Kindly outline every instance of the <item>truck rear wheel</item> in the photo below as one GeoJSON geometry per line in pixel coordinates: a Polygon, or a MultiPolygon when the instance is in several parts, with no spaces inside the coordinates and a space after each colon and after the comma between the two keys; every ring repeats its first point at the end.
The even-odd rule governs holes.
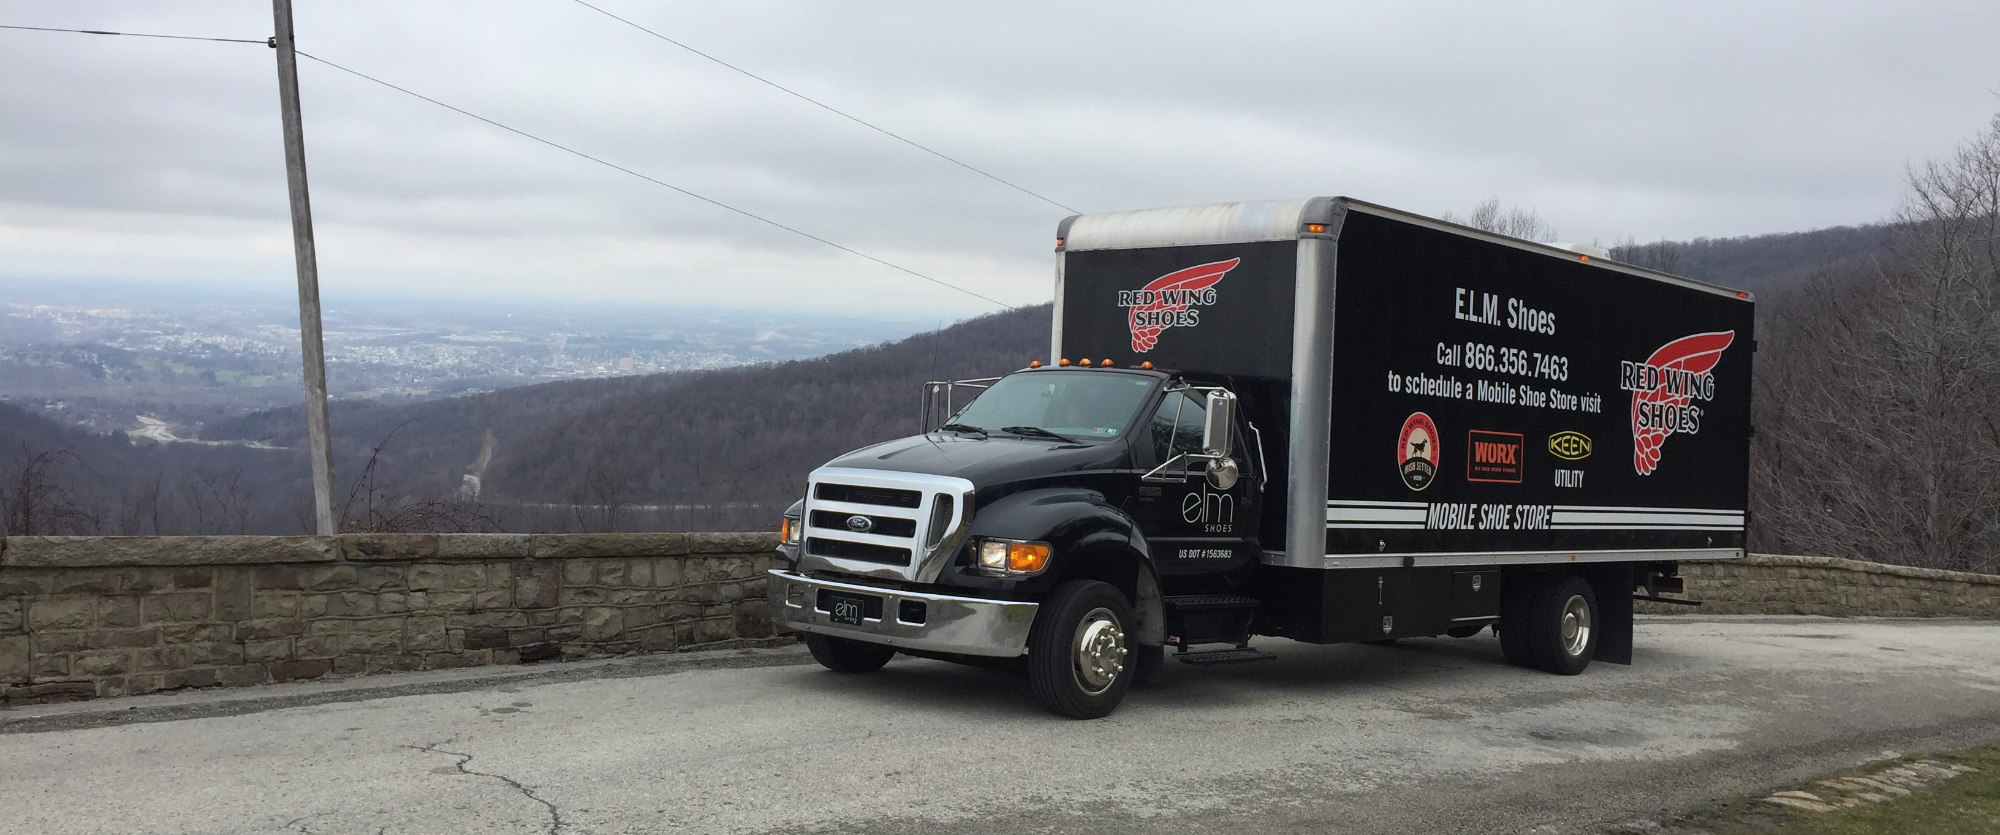
{"type": "Polygon", "coordinates": [[[829,670],[842,673],[866,673],[880,669],[896,654],[896,650],[891,647],[812,633],[807,633],[806,644],[813,658],[829,670]]]}
{"type": "Polygon", "coordinates": [[[1038,700],[1054,712],[1074,718],[1089,719],[1108,715],[1122,700],[1136,674],[1137,660],[1131,656],[1133,641],[1126,631],[1133,620],[1129,603],[1115,587],[1099,581],[1074,581],[1060,585],[1039,610],[1029,636],[1029,681],[1038,700]]]}
{"type": "Polygon", "coordinates": [[[1585,670],[1596,651],[1598,639],[1596,598],[1590,584],[1580,577],[1569,576],[1539,587],[1529,602],[1527,638],[1537,667],[1551,673],[1575,676],[1585,670]]]}

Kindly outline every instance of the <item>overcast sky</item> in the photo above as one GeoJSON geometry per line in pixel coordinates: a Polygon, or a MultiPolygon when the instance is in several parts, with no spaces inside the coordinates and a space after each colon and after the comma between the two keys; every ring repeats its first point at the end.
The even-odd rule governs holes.
{"type": "MultiPolygon", "coordinates": [[[[2000,2],[1357,3],[675,2],[592,0],[600,7],[1083,212],[1339,193],[1426,214],[1464,213],[1487,196],[1535,210],[1567,240],[1602,243],[1787,232],[1883,220],[1897,207],[1907,165],[1947,154],[2000,111],[2000,2]]],[[[295,0],[301,50],[1014,306],[1051,296],[1053,230],[1068,212],[840,118],[567,0],[295,0]]],[[[1000,307],[841,252],[302,59],[302,102],[323,288],[329,300],[379,293],[535,301],[558,298],[964,318],[1000,307]]],[[[62,282],[140,281],[160,286],[224,284],[266,294],[290,292],[293,270],[273,51],[263,46],[0,30],[0,276],[62,282]]],[[[0,24],[263,39],[273,28],[269,2],[11,0],[0,7],[0,24]]]]}

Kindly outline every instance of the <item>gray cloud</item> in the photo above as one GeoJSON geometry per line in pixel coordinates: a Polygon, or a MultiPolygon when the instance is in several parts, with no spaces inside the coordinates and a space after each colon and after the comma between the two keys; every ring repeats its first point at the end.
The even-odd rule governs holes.
{"type": "MultiPolygon", "coordinates": [[[[1084,211],[1339,192],[1425,213],[1463,211],[1490,194],[1537,210],[1567,238],[1598,241],[1754,234],[1880,220],[1895,207],[1905,165],[1945,153],[1999,110],[2000,60],[1989,44],[2000,15],[1993,3],[1569,4],[830,3],[603,3],[607,9],[1084,211]]],[[[770,218],[1018,305],[1049,296],[1052,230],[1065,212],[758,84],[566,0],[466,3],[360,1],[297,4],[303,50],[770,218]]],[[[306,61],[301,78],[323,272],[330,288],[428,288],[445,292],[659,298],[819,309],[897,306],[898,312],[964,316],[992,307],[306,61]]],[[[271,51],[255,46],[0,31],[0,272],[282,284],[290,276],[288,230],[271,51]]],[[[269,5],[254,1],[136,4],[96,1],[11,3],[0,23],[260,38],[270,31],[269,5]]]]}

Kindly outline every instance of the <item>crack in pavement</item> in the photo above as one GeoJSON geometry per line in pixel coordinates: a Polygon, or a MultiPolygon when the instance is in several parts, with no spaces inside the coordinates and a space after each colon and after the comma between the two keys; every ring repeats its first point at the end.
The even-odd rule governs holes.
{"type": "Polygon", "coordinates": [[[551,823],[547,831],[548,835],[560,835],[564,824],[559,808],[551,802],[537,795],[533,790],[513,779],[503,775],[471,770],[465,766],[475,758],[470,754],[446,750],[438,747],[445,744],[452,744],[452,739],[444,742],[422,746],[406,745],[402,747],[423,752],[448,755],[460,758],[455,765],[460,773],[469,775],[487,777],[501,781],[519,792],[524,796],[546,807],[551,817],[551,823]]]}
{"type": "Polygon", "coordinates": [[[333,813],[321,811],[296,818],[283,825],[285,829],[296,829],[302,835],[311,835],[311,825],[307,821],[333,813]]]}

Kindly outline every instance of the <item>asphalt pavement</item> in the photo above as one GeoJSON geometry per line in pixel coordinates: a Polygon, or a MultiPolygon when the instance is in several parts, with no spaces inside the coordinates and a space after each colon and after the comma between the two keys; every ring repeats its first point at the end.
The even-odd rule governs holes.
{"type": "Polygon", "coordinates": [[[875,675],[843,676],[819,669],[799,648],[641,657],[575,664],[410,674],[0,710],[0,832],[39,833],[844,833],[1279,832],[1592,833],[1635,828],[1674,812],[1897,754],[2000,743],[2000,622],[1678,616],[1641,618],[1634,665],[1596,664],[1576,678],[1507,667],[1494,636],[1408,640],[1392,646],[1315,646],[1262,638],[1278,660],[1237,666],[1169,666],[1165,683],[1135,690],[1110,718],[1078,722],[1043,713],[1022,681],[1000,672],[900,657],[875,675]]]}

